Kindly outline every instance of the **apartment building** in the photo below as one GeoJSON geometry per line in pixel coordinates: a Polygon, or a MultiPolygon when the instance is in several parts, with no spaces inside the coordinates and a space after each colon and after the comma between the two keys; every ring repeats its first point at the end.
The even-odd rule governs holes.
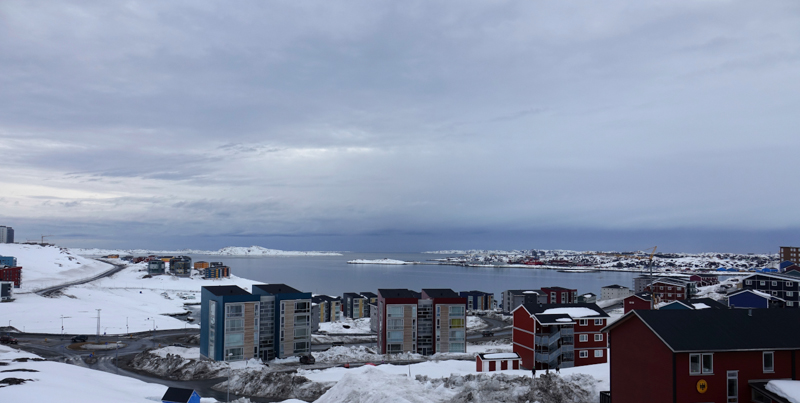
{"type": "Polygon", "coordinates": [[[459,296],[463,297],[467,299],[467,309],[471,311],[476,310],[492,310],[494,307],[494,294],[475,290],[470,291],[465,291],[459,292],[459,296]]]}
{"type": "Polygon", "coordinates": [[[259,327],[260,305],[259,297],[235,285],[224,285],[222,286],[206,286],[201,288],[201,318],[200,353],[202,357],[217,361],[238,361],[259,357],[259,327]]]}
{"type": "Polygon", "coordinates": [[[501,304],[503,312],[511,312],[520,305],[527,303],[547,303],[549,298],[542,290],[529,289],[527,290],[507,290],[502,292],[501,295],[502,299],[501,304]]]}
{"type": "Polygon", "coordinates": [[[14,243],[14,231],[12,227],[2,226],[0,226],[0,243],[14,243]]]}
{"type": "Polygon", "coordinates": [[[369,299],[361,294],[353,292],[348,292],[343,294],[342,299],[344,314],[345,317],[356,319],[369,317],[369,299]]]}
{"type": "Polygon", "coordinates": [[[261,306],[261,314],[259,346],[260,355],[263,360],[268,360],[306,354],[310,352],[312,322],[311,317],[311,293],[300,291],[285,284],[258,284],[252,286],[252,293],[260,298],[261,306]]]}
{"type": "Polygon", "coordinates": [[[405,352],[414,352],[425,355],[429,355],[439,352],[466,352],[466,298],[461,297],[451,289],[423,289],[421,293],[405,289],[378,289],[377,318],[378,346],[382,354],[395,354],[405,352]]]}
{"type": "Polygon", "coordinates": [[[786,247],[782,246],[779,253],[781,262],[789,261],[795,264],[800,264],[800,247],[786,247]]]}
{"type": "Polygon", "coordinates": [[[633,290],[623,286],[614,284],[616,285],[611,285],[605,286],[601,288],[601,300],[606,300],[624,298],[634,294],[633,290]]]}
{"type": "Polygon", "coordinates": [[[313,295],[311,299],[313,304],[317,305],[320,308],[316,318],[320,322],[332,322],[342,320],[342,300],[340,297],[336,297],[325,295],[313,295]]]}
{"type": "Polygon", "coordinates": [[[791,275],[772,273],[757,273],[744,278],[741,283],[742,289],[756,291],[773,297],[769,303],[769,307],[777,307],[796,308],[800,307],[800,277],[791,275]]]}

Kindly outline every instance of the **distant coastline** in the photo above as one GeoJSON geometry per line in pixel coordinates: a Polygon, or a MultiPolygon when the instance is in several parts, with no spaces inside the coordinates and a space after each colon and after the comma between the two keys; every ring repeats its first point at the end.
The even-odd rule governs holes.
{"type": "Polygon", "coordinates": [[[69,248],[72,253],[83,256],[101,256],[113,254],[126,255],[207,255],[230,256],[342,256],[341,252],[315,251],[286,251],[274,249],[270,249],[259,246],[242,247],[232,246],[220,249],[215,251],[190,249],[174,250],[129,249],[109,249],[87,248],[69,248]]]}

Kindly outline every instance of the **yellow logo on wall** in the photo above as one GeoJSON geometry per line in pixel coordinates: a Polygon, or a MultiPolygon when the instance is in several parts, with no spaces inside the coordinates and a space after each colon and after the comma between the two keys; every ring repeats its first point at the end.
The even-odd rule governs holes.
{"type": "Polygon", "coordinates": [[[704,379],[700,379],[697,383],[696,387],[698,392],[701,393],[701,394],[706,392],[707,390],[707,383],[704,379]]]}

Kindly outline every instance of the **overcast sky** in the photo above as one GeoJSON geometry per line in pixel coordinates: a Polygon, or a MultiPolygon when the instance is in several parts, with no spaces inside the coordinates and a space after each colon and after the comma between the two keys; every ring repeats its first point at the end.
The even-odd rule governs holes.
{"type": "Polygon", "coordinates": [[[800,143],[800,1],[751,1],[375,1],[96,1],[1,1],[0,14],[0,224],[15,226],[18,242],[46,235],[62,246],[214,249],[232,245],[298,250],[407,251],[459,248],[540,248],[636,250],[659,245],[659,250],[690,251],[777,252],[778,246],[800,244],[799,184],[796,158],[800,143]]]}

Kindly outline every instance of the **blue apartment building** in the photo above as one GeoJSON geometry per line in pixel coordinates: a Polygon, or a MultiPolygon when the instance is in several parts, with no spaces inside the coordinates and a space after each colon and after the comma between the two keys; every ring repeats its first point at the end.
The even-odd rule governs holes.
{"type": "Polygon", "coordinates": [[[238,361],[259,357],[259,335],[260,297],[234,285],[225,285],[221,286],[204,286],[201,290],[201,317],[200,350],[201,357],[217,361],[238,361]]]}
{"type": "Polygon", "coordinates": [[[260,357],[264,360],[270,360],[274,358],[282,358],[310,353],[311,343],[311,331],[312,323],[311,318],[312,304],[310,292],[302,292],[285,284],[258,284],[252,286],[252,292],[260,301],[261,322],[259,329],[259,349],[260,357]]]}

